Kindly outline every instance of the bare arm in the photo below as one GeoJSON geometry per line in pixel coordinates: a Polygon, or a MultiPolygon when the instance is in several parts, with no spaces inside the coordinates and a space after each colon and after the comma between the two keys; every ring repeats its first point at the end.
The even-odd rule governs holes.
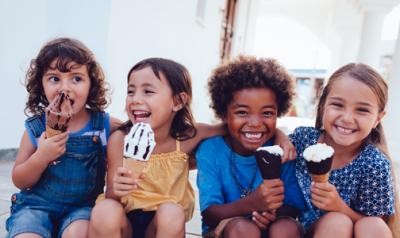
{"type": "Polygon", "coordinates": [[[125,134],[121,131],[117,131],[111,135],[107,144],[107,165],[106,188],[106,197],[111,198],[117,198],[117,197],[113,192],[113,185],[114,187],[113,181],[117,168],[122,166],[123,150],[123,145],[124,141],[123,141],[125,134]]]}
{"type": "Polygon", "coordinates": [[[217,226],[220,221],[227,218],[238,216],[242,216],[250,214],[254,211],[264,211],[273,210],[278,208],[282,205],[284,197],[284,189],[282,181],[278,179],[272,180],[266,180],[254,191],[248,196],[231,203],[218,205],[212,205],[207,208],[202,214],[205,223],[213,228],[217,226]]]}
{"type": "Polygon", "coordinates": [[[12,179],[15,186],[21,189],[29,188],[36,184],[40,178],[42,174],[50,163],[59,157],[65,152],[66,146],[66,142],[68,138],[68,134],[67,132],[45,139],[44,132],[41,136],[38,143],[38,148],[36,149],[33,144],[32,144],[26,131],[25,131],[23,135],[21,140],[19,149],[14,166],[12,172],[12,179]]]}
{"type": "Polygon", "coordinates": [[[282,156],[282,161],[285,162],[289,160],[294,160],[296,157],[296,150],[294,146],[291,142],[287,135],[279,129],[277,128],[275,133],[275,137],[274,144],[277,145],[278,145],[283,149],[284,153],[283,158],[282,156]]]}
{"type": "Polygon", "coordinates": [[[122,125],[122,121],[117,118],[113,117],[110,117],[110,134],[112,134],[118,127],[122,125]]]}

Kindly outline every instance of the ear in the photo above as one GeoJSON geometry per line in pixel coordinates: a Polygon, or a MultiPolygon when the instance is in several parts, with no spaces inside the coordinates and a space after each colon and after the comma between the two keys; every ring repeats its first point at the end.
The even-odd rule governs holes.
{"type": "Polygon", "coordinates": [[[378,124],[379,124],[386,114],[386,111],[383,111],[379,113],[377,118],[373,126],[373,128],[376,128],[378,124]]]}
{"type": "Polygon", "coordinates": [[[180,110],[185,106],[188,101],[188,97],[187,93],[183,92],[180,93],[174,96],[174,103],[172,111],[176,112],[180,110]]]}

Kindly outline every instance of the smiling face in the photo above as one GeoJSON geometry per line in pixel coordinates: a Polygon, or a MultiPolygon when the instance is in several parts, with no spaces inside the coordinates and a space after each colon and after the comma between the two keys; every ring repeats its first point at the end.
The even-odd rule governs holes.
{"type": "Polygon", "coordinates": [[[344,76],[338,79],[333,82],[325,103],[323,112],[322,121],[323,126],[326,132],[326,140],[335,147],[339,146],[356,148],[356,147],[360,146],[364,139],[368,136],[372,129],[376,127],[384,115],[384,112],[379,112],[378,100],[373,91],[365,84],[344,74],[344,76]]]}
{"type": "Polygon", "coordinates": [[[173,100],[173,93],[164,75],[160,72],[160,79],[156,76],[150,67],[145,67],[145,68],[132,72],[129,77],[128,86],[128,90],[126,100],[126,111],[130,120],[133,124],[141,122],[149,123],[154,131],[164,128],[166,132],[169,132],[174,115],[181,107],[181,105],[173,100]]]}
{"type": "Polygon", "coordinates": [[[85,111],[87,99],[88,97],[91,84],[86,65],[81,65],[76,63],[72,61],[67,65],[68,72],[62,72],[57,69],[57,58],[50,64],[50,68],[43,74],[42,83],[46,98],[50,102],[62,91],[66,92],[69,96],[72,102],[72,106],[73,114],[76,115],[80,113],[85,111]]]}
{"type": "Polygon", "coordinates": [[[244,155],[252,154],[257,148],[261,146],[267,141],[272,138],[276,131],[277,109],[276,95],[273,91],[267,88],[247,88],[234,93],[232,101],[228,104],[227,114],[223,121],[227,124],[230,137],[230,142],[233,150],[238,153],[244,155]]]}

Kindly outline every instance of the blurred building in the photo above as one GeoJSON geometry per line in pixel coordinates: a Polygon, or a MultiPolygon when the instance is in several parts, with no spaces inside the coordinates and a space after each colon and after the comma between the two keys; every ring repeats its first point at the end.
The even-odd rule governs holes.
{"type": "MultiPolygon", "coordinates": [[[[240,54],[251,54],[264,57],[274,57],[287,67],[296,78],[298,97],[296,104],[296,114],[308,120],[282,120],[281,127],[292,128],[295,124],[308,123],[314,116],[314,104],[320,87],[333,70],[351,61],[367,63],[379,70],[390,82],[390,95],[388,113],[384,123],[387,131],[400,132],[395,119],[400,117],[400,109],[394,105],[400,98],[396,90],[400,89],[400,40],[396,33],[391,39],[382,39],[382,32],[389,16],[398,31],[400,21],[399,0],[192,0],[149,0],[145,1],[133,0],[68,0],[16,0],[12,1],[0,0],[0,71],[2,87],[0,102],[2,113],[0,148],[17,147],[24,129],[23,124],[25,117],[23,112],[27,95],[23,86],[25,74],[30,61],[34,57],[45,42],[56,37],[65,36],[77,38],[91,48],[106,71],[107,79],[113,92],[111,104],[107,110],[115,116],[125,120],[124,105],[127,76],[130,67],[140,60],[149,57],[164,57],[173,59],[185,65],[193,76],[194,97],[193,106],[195,116],[198,121],[209,122],[215,118],[208,106],[207,79],[211,72],[221,61],[228,60],[240,54]]],[[[400,143],[399,133],[388,133],[388,140],[394,158],[400,156],[400,148],[393,146],[400,143]]]]}

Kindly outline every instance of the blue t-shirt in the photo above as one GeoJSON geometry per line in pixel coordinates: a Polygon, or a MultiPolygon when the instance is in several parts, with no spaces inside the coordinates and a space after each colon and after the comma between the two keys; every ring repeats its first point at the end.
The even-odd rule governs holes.
{"type": "MultiPolygon", "coordinates": [[[[390,215],[394,213],[394,198],[390,162],[378,148],[371,144],[366,144],[361,149],[359,153],[355,159],[345,167],[333,170],[330,172],[329,182],[335,186],[339,194],[346,204],[356,211],[368,216],[377,216],[390,215]]],[[[324,211],[317,209],[311,202],[311,194],[310,190],[311,182],[303,155],[304,149],[311,145],[316,144],[322,132],[312,127],[298,127],[289,137],[296,148],[297,155],[296,164],[296,176],[301,189],[307,204],[307,210],[302,212],[299,218],[304,227],[307,229],[323,215],[324,211]]]]}
{"type": "MultiPolygon", "coordinates": [[[[200,203],[200,208],[201,212],[205,211],[210,205],[220,205],[230,203],[240,199],[241,189],[234,179],[231,169],[230,162],[230,158],[232,153],[237,173],[237,178],[243,187],[247,188],[255,172],[255,179],[251,190],[254,191],[263,181],[254,156],[242,156],[236,153],[232,152],[230,148],[221,136],[216,136],[208,139],[202,142],[196,152],[196,158],[198,171],[197,178],[197,185],[199,189],[200,203]]],[[[285,162],[282,168],[282,173],[281,178],[285,186],[285,198],[284,203],[295,207],[301,210],[305,209],[304,199],[295,177],[295,161],[285,162]]],[[[204,235],[208,230],[207,225],[203,222],[202,226],[204,235]]],[[[265,145],[272,145],[271,140],[265,145]]]]}

